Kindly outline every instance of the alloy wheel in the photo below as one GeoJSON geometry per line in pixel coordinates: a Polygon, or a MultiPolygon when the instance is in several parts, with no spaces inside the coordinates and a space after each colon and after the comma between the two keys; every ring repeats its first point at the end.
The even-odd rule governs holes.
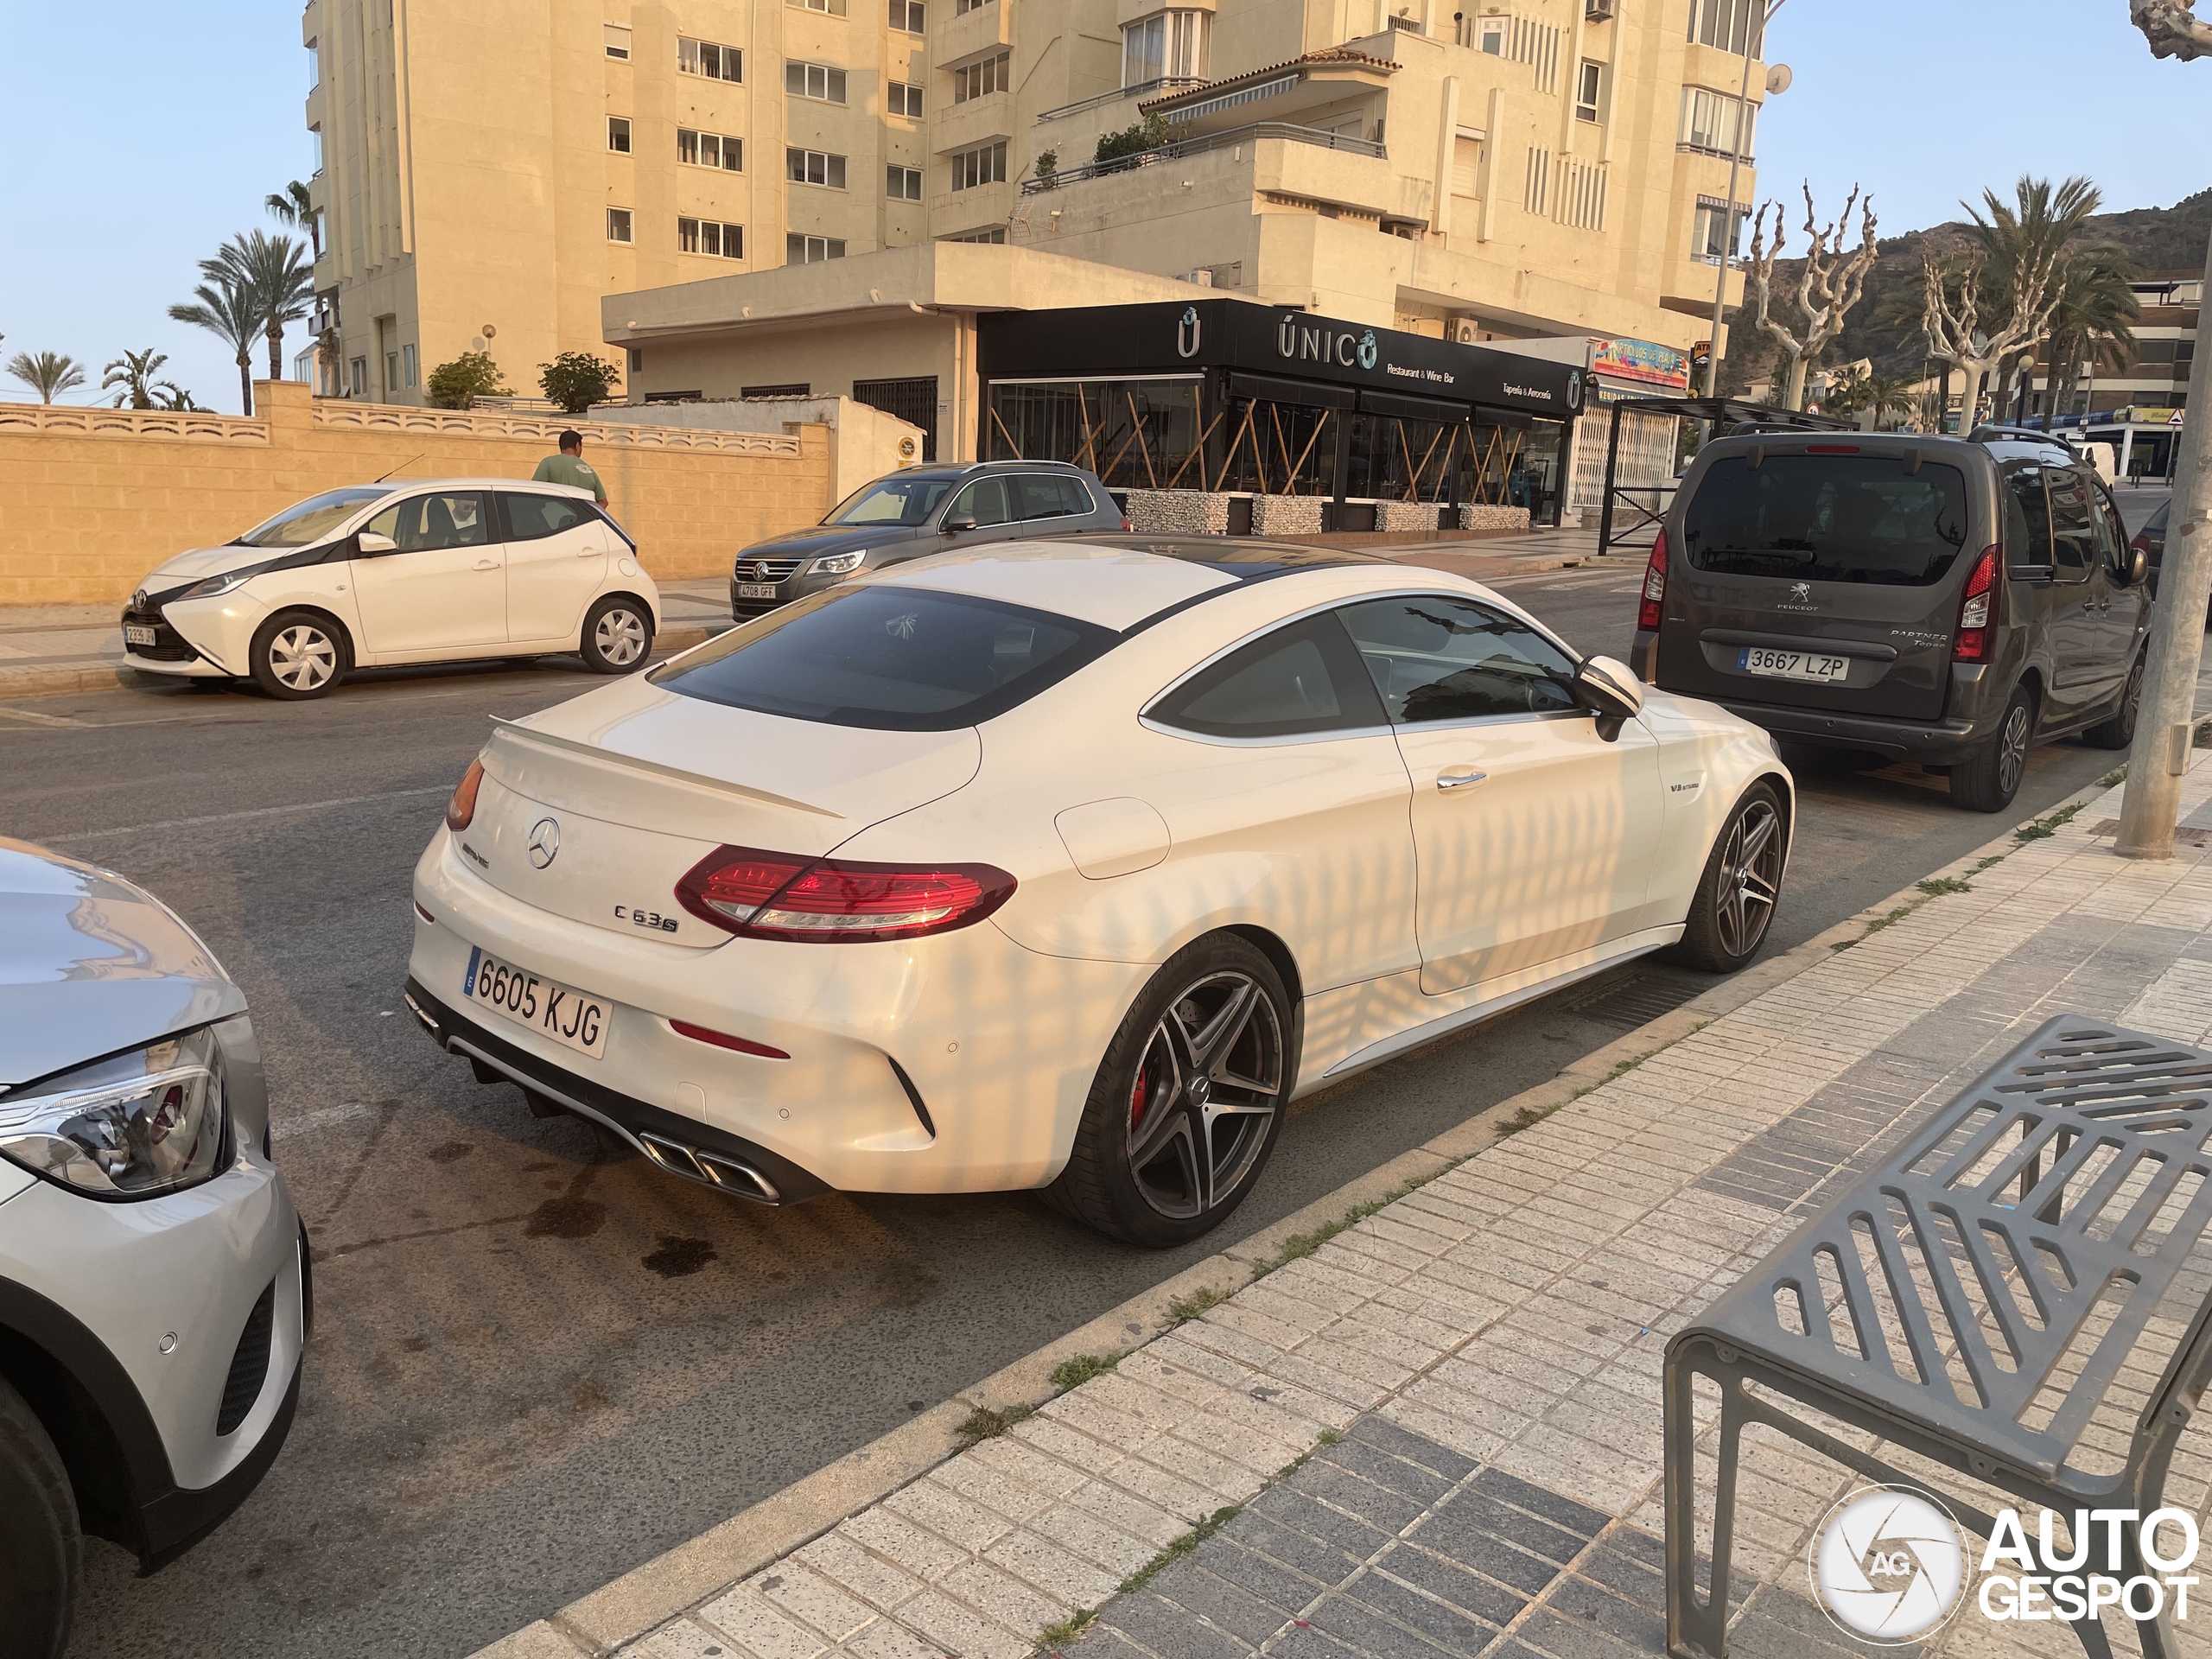
{"type": "Polygon", "coordinates": [[[2016,702],[2007,713],[2001,735],[1998,765],[1998,782],[2006,800],[2015,792],[2023,776],[2031,734],[2031,717],[2026,705],[2016,702]]]}
{"type": "Polygon", "coordinates": [[[326,632],[311,625],[299,624],[281,630],[271,640],[268,650],[269,667],[274,677],[289,690],[301,692],[313,691],[330,682],[337,670],[337,652],[334,642],[326,632]]]}
{"type": "Polygon", "coordinates": [[[613,667],[626,667],[639,660],[646,648],[646,632],[642,620],[633,612],[626,608],[614,608],[601,616],[594,631],[594,645],[601,658],[613,667]]]}
{"type": "Polygon", "coordinates": [[[2132,736],[2136,726],[2142,695],[2144,677],[2144,662],[2139,657],[2132,668],[2124,695],[2123,713],[2126,731],[2132,736]]]}
{"type": "Polygon", "coordinates": [[[1224,1205],[1234,1198],[1265,1147],[1282,1098],[1285,1050],[1281,1019],[1274,1002],[1255,980],[1241,971],[1211,973],[1193,982],[1172,1001],[1147,1042],[1135,1070],[1126,1113],[1126,1156],[1138,1191],[1154,1211],[1172,1219],[1188,1220],[1224,1205]]]}
{"type": "Polygon", "coordinates": [[[1783,847],[1779,812],[1768,800],[1755,800],[1735,819],[1724,848],[1716,895],[1716,930],[1721,947],[1730,958],[1746,957],[1759,944],[1771,918],[1781,886],[1783,847]]]}

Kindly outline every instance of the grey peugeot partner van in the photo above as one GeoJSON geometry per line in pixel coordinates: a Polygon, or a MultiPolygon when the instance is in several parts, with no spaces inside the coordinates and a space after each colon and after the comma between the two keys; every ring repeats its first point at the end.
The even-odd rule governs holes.
{"type": "Polygon", "coordinates": [[[2124,749],[2133,740],[2152,602],[2140,551],[2131,548],[2111,496],[2087,464],[2058,441],[1982,428],[1968,437],[1773,431],[1732,435],[1705,446],[1686,474],[1647,567],[1631,664],[1649,683],[1713,701],[1789,741],[1880,753],[1948,773],[1952,798],[1967,810],[1998,812],[2014,798],[2031,745],[2079,733],[2096,746],[2124,749]]]}

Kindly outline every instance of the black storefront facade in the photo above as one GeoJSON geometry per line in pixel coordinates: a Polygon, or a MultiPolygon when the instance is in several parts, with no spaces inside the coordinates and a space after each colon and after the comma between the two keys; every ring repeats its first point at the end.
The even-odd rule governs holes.
{"type": "Polygon", "coordinates": [[[986,459],[1053,459],[1089,467],[1114,489],[1319,497],[1329,529],[1376,529],[1380,503],[1528,506],[1535,523],[1557,523],[1585,377],[1580,367],[1239,301],[1217,300],[985,314],[976,318],[977,364],[982,392],[977,454],[986,459]]]}

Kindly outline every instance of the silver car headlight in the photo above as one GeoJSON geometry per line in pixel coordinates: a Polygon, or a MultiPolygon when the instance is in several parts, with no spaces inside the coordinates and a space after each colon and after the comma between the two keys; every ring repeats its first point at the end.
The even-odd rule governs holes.
{"type": "Polygon", "coordinates": [[[175,1191],[211,1178],[228,1166],[230,1137],[220,1046],[212,1028],[203,1027],[41,1081],[27,1096],[0,1095],[0,1156],[82,1193],[106,1199],[136,1199],[175,1191]]]}
{"type": "Polygon", "coordinates": [[[217,596],[227,593],[242,585],[257,572],[251,569],[243,569],[238,571],[210,577],[194,585],[178,596],[179,600],[194,600],[217,596]]]}
{"type": "Polygon", "coordinates": [[[848,574],[860,568],[866,558],[866,550],[862,550],[816,559],[810,568],[810,575],[840,575],[848,574]]]}

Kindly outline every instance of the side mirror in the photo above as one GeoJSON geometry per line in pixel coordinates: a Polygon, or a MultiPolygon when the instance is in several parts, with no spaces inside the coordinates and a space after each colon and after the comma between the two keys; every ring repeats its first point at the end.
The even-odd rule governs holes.
{"type": "Polygon", "coordinates": [[[977,521],[973,514],[950,514],[942,521],[940,526],[941,534],[951,534],[975,530],[977,526],[977,521]]]}
{"type": "Polygon", "coordinates": [[[2126,584],[2132,587],[2142,585],[2145,581],[2148,574],[2148,559],[2146,551],[2139,547],[2131,547],[2128,550],[2128,563],[2126,569],[2126,584]]]}
{"type": "Polygon", "coordinates": [[[397,550],[397,543],[391,537],[374,531],[365,531],[359,532],[355,539],[359,553],[363,556],[372,556],[390,553],[397,550]]]}
{"type": "Polygon", "coordinates": [[[1643,701],[1642,688],[1630,670],[1617,660],[1602,655],[1586,658],[1575,675],[1574,690],[1580,702],[1597,715],[1599,734],[1606,741],[1616,741],[1624,722],[1639,713],[1643,701]]]}

